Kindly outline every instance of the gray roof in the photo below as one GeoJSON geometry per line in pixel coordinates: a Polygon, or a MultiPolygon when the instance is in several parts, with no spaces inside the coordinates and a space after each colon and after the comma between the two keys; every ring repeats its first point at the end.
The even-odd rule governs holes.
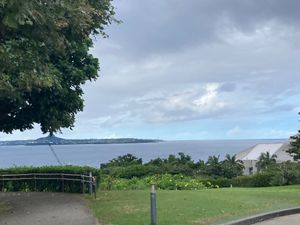
{"type": "Polygon", "coordinates": [[[267,144],[258,144],[245,150],[241,152],[236,155],[237,159],[242,160],[258,160],[261,154],[269,152],[271,156],[272,155],[274,154],[277,156],[276,160],[280,162],[280,161],[284,161],[293,160],[292,157],[285,151],[289,148],[289,144],[287,143],[279,143],[273,144],[275,143],[270,144],[266,143],[267,144]]]}

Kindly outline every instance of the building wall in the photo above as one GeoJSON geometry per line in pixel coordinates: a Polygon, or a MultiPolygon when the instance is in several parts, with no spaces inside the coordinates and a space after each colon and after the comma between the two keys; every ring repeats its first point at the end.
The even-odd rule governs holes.
{"type": "Polygon", "coordinates": [[[256,166],[257,160],[243,160],[244,164],[244,168],[245,167],[243,171],[243,175],[251,175],[257,172],[257,168],[256,166]]]}
{"type": "MultiPolygon", "coordinates": [[[[245,175],[250,175],[256,173],[257,171],[256,162],[257,164],[260,155],[257,155],[257,157],[250,157],[248,156],[253,155],[252,152],[253,151],[257,150],[256,146],[260,147],[260,150],[264,150],[261,152],[268,152],[269,149],[271,149],[269,145],[273,148],[277,146],[273,144],[258,144],[241,152],[236,155],[238,159],[243,161],[244,163],[244,168],[245,166],[243,173],[245,175]],[[264,148],[266,149],[261,149],[264,148]]],[[[277,163],[279,163],[287,161],[293,161],[293,158],[286,152],[290,147],[289,143],[283,143],[281,147],[274,151],[274,148],[273,150],[274,154],[278,157],[276,159],[277,163]]]]}

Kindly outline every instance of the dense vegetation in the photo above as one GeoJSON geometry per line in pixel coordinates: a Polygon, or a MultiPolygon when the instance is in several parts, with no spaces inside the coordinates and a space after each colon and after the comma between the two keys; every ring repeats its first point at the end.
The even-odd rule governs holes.
{"type": "MultiPolygon", "coordinates": [[[[250,176],[243,176],[243,163],[234,156],[227,155],[222,161],[219,156],[210,156],[206,162],[202,160],[194,162],[190,156],[180,152],[177,156],[171,155],[166,159],[157,158],[143,164],[142,159],[129,154],[124,155],[111,160],[107,163],[101,165],[99,169],[89,167],[69,166],[29,167],[19,167],[0,170],[0,174],[31,173],[74,173],[87,174],[91,171],[98,179],[98,186],[102,190],[129,190],[146,189],[152,184],[156,184],[158,189],[171,190],[196,190],[208,188],[231,187],[261,187],[300,184],[300,163],[292,162],[276,163],[276,157],[267,153],[263,153],[259,158],[257,163],[258,173],[250,176]]],[[[44,181],[39,181],[39,185],[36,186],[32,181],[21,181],[5,182],[3,188],[7,191],[28,191],[32,190],[45,191],[61,191],[61,181],[56,180],[44,181]]],[[[77,182],[66,182],[64,191],[77,192],[82,192],[81,184],[77,182]]],[[[0,187],[3,183],[0,180],[0,187]]]]}
{"type": "Polygon", "coordinates": [[[86,81],[97,79],[99,66],[98,60],[90,54],[89,49],[93,44],[92,39],[94,35],[100,34],[105,37],[104,27],[114,21],[114,10],[110,0],[90,0],[76,1],[62,0],[58,1],[44,0],[0,0],[0,131],[9,133],[17,129],[21,130],[32,129],[35,123],[40,124],[43,132],[54,132],[63,127],[73,127],[75,114],[83,109],[82,86],[86,81]]]}
{"type": "MultiPolygon", "coordinates": [[[[289,154],[293,157],[295,161],[299,161],[300,159],[300,130],[297,131],[299,132],[295,135],[291,137],[291,139],[290,143],[291,147],[288,151],[289,154]]],[[[300,116],[300,113],[298,113],[299,114],[300,116]]]]}
{"type": "MultiPolygon", "coordinates": [[[[43,191],[56,192],[62,192],[60,191],[69,192],[83,192],[83,187],[81,181],[73,181],[65,180],[63,183],[62,180],[57,179],[51,180],[25,180],[26,176],[22,176],[24,180],[4,181],[0,178],[0,187],[2,191],[38,191],[45,192],[43,191]]],[[[93,176],[99,177],[99,170],[95,168],[91,167],[71,166],[46,166],[42,167],[18,167],[6,169],[0,169],[0,176],[4,174],[23,174],[38,173],[42,173],[61,174],[59,173],[68,174],[74,174],[89,175],[89,172],[92,172],[93,176]]],[[[88,191],[88,186],[89,185],[85,184],[84,190],[88,191]]],[[[73,178],[75,177],[69,176],[64,176],[64,178],[73,178]]]]}
{"type": "Polygon", "coordinates": [[[237,176],[242,175],[243,168],[243,164],[240,160],[236,160],[235,156],[226,155],[226,158],[222,161],[220,161],[219,156],[210,156],[206,162],[199,160],[198,162],[194,162],[190,156],[183,153],[178,153],[178,156],[171,155],[166,159],[157,158],[152,160],[147,163],[143,164],[141,159],[129,154],[113,159],[109,162],[105,164],[101,164],[101,173],[109,175],[113,177],[125,178],[142,177],[146,175],[165,174],[165,173],[172,174],[181,174],[187,176],[192,176],[201,175],[215,177],[219,177],[232,178],[237,176]]]}
{"type": "Polygon", "coordinates": [[[136,157],[130,154],[118,157],[105,164],[101,164],[100,172],[101,182],[101,188],[105,190],[142,189],[149,187],[150,184],[155,183],[160,189],[179,190],[200,189],[207,188],[228,187],[232,186],[239,187],[259,187],[274,186],[296,184],[300,184],[300,164],[293,162],[276,163],[276,157],[264,152],[260,157],[257,165],[259,173],[249,176],[242,176],[243,168],[243,163],[234,156],[226,155],[225,160],[220,160],[218,156],[210,156],[206,162],[202,160],[195,162],[187,155],[179,152],[178,156],[172,155],[165,159],[158,158],[143,164],[142,159],[136,157]]]}

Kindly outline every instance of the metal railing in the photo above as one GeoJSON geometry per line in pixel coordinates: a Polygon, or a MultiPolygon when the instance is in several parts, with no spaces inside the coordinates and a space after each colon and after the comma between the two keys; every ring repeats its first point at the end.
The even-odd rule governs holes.
{"type": "Polygon", "coordinates": [[[37,189],[37,182],[43,180],[55,180],[59,182],[61,187],[61,192],[65,192],[65,181],[69,181],[78,182],[78,183],[81,187],[82,194],[83,193],[85,193],[87,188],[90,194],[94,193],[96,196],[96,178],[92,176],[92,174],[90,171],[89,175],[79,174],[54,173],[35,173],[13,174],[0,174],[1,191],[4,192],[5,190],[5,186],[7,182],[22,181],[33,181],[34,183],[34,191],[38,190],[37,189]]]}

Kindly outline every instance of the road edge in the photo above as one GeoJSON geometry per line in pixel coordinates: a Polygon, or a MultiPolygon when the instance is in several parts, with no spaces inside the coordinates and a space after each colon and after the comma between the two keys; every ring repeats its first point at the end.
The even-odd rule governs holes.
{"type": "Polygon", "coordinates": [[[300,207],[296,207],[292,208],[284,209],[266,213],[256,215],[242,219],[229,222],[221,225],[249,225],[260,222],[272,219],[273,218],[290,215],[300,213],[300,207]]]}

